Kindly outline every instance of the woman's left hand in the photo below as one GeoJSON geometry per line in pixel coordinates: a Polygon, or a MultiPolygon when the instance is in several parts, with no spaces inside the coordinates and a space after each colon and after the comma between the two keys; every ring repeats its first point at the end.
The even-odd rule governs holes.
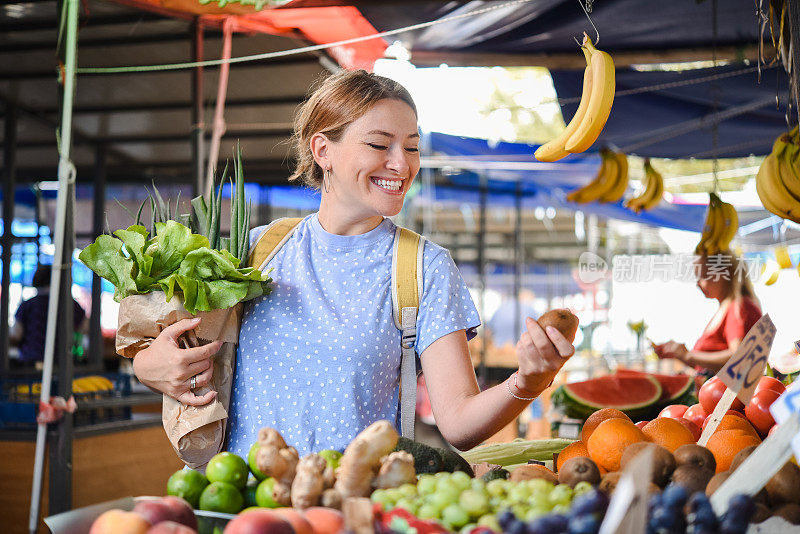
{"type": "Polygon", "coordinates": [[[563,365],[575,352],[574,346],[556,329],[551,326],[547,327],[546,331],[533,319],[529,317],[525,319],[527,331],[523,332],[516,346],[516,351],[519,367],[517,379],[517,387],[536,396],[542,391],[547,388],[563,365]]]}
{"type": "Polygon", "coordinates": [[[653,349],[658,357],[663,359],[668,358],[672,358],[681,361],[685,361],[688,350],[684,344],[669,340],[671,341],[658,345],[653,344],[653,349]]]}

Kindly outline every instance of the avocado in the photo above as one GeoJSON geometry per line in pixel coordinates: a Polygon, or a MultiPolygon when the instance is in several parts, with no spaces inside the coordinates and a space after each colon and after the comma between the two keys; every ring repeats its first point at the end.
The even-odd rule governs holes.
{"type": "Polygon", "coordinates": [[[480,477],[482,479],[486,482],[497,479],[508,479],[510,475],[509,471],[505,469],[501,468],[496,468],[486,472],[485,474],[480,477]]]}
{"type": "Polygon", "coordinates": [[[443,471],[443,463],[441,455],[434,448],[419,442],[400,436],[397,443],[393,451],[405,451],[410,453],[414,457],[416,474],[430,473],[430,474],[443,471]]]}
{"type": "Polygon", "coordinates": [[[469,463],[457,453],[451,450],[443,448],[434,448],[441,456],[443,465],[443,470],[448,472],[463,471],[470,475],[470,477],[474,477],[474,473],[469,463]]]}

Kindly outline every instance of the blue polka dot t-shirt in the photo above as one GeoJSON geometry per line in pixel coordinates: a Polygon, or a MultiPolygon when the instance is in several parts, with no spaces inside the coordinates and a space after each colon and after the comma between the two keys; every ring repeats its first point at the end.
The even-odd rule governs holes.
{"type": "MultiPolygon", "coordinates": [[[[358,433],[376,420],[387,419],[399,426],[400,332],[393,323],[390,284],[394,225],[388,218],[370,232],[350,237],[326,233],[315,214],[305,218],[270,263],[273,288],[271,295],[246,302],[241,328],[228,425],[228,450],[245,458],[261,427],[275,427],[301,456],[324,449],[343,450],[358,433]]],[[[450,332],[466,330],[469,338],[473,337],[480,318],[467,288],[447,250],[426,240],[423,256],[423,292],[418,316],[416,350],[421,356],[431,343],[450,332]]],[[[251,230],[251,242],[261,235],[262,227],[251,230]]]]}

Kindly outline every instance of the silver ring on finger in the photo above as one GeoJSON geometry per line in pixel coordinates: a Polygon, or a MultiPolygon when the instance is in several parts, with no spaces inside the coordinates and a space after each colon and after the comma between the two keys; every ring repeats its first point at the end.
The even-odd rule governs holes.
{"type": "Polygon", "coordinates": [[[190,390],[192,390],[196,389],[197,385],[197,375],[195,375],[191,377],[190,382],[190,390]]]}

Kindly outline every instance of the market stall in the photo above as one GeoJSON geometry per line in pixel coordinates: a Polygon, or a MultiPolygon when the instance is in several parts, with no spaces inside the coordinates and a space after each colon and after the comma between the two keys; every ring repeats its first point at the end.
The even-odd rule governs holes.
{"type": "MultiPolygon", "coordinates": [[[[619,367],[590,380],[558,380],[553,405],[573,424],[571,436],[471,448],[462,455],[399,437],[391,422],[377,422],[341,449],[298,455],[292,440],[264,427],[245,456],[222,451],[225,417],[215,415],[190,429],[213,441],[202,461],[188,454],[184,436],[170,434],[168,408],[162,417],[172,447],[168,446],[152,407],[159,396],[144,392],[127,395],[118,387],[89,390],[74,415],[38,422],[39,444],[32,495],[36,496],[45,440],[50,442],[49,514],[123,495],[167,494],[188,501],[139,499],[83,512],[82,520],[99,532],[115,532],[125,523],[143,532],[167,518],[203,530],[212,514],[229,533],[254,525],[283,532],[395,531],[532,532],[591,532],[616,530],[699,531],[783,528],[800,520],[800,471],[791,461],[790,441],[800,424],[792,402],[794,391],[762,376],[772,342],[776,331],[767,316],[746,332],[749,352],[734,348],[721,372],[732,378],[697,391],[699,402],[691,400],[695,381],[687,374],[661,374],[619,367]],[[90,422],[82,431],[76,420],[87,413],[107,415],[122,409],[140,416],[90,422]],[[114,488],[83,482],[112,472],[114,488]],[[188,465],[206,471],[179,470],[173,447],[188,465]],[[138,455],[116,454],[133,441],[138,455]],[[115,483],[136,476],[135,487],[115,483]]],[[[82,261],[111,282],[119,297],[138,298],[152,291],[161,302],[175,290],[183,299],[170,313],[214,312],[266,293],[266,278],[247,264],[250,211],[243,211],[245,191],[238,165],[236,187],[214,189],[202,167],[204,100],[224,100],[228,64],[222,62],[217,93],[202,89],[202,61],[204,27],[222,31],[219,55],[230,57],[230,30],[274,34],[249,47],[276,52],[254,61],[284,65],[264,98],[261,72],[239,79],[231,105],[241,122],[229,116],[227,138],[244,138],[247,150],[260,153],[267,138],[281,154],[245,160],[249,173],[262,174],[261,183],[276,184],[287,174],[283,138],[289,133],[290,109],[322,67],[337,70],[328,57],[315,55],[333,41],[369,39],[387,24],[423,17],[438,24],[410,33],[412,56],[464,59],[463,52],[511,61],[509,50],[532,35],[549,35],[537,44],[546,54],[580,55],[566,36],[585,28],[584,12],[555,1],[547,8],[529,3],[487,8],[488,20],[472,6],[422,5],[413,15],[395,5],[314,9],[308,1],[260,12],[136,2],[158,16],[110,7],[108,18],[176,24],[164,15],[195,14],[193,49],[166,53],[158,44],[170,40],[169,32],[150,35],[136,46],[152,44],[153,63],[186,62],[184,71],[143,75],[120,64],[146,63],[135,50],[111,56],[104,37],[89,38],[92,66],[80,72],[94,82],[76,111],[75,145],[91,148],[70,154],[73,58],[64,58],[65,100],[59,157],[59,196],[53,226],[58,268],[70,265],[75,220],[74,177],[95,182],[93,228],[84,237],[82,261]],[[152,180],[155,171],[159,178],[191,181],[194,191],[212,193],[193,207],[196,224],[183,227],[155,191],[150,198],[150,228],[130,226],[115,242],[109,235],[84,246],[103,231],[104,183],[108,180],[152,180]],[[180,260],[199,249],[233,278],[224,280],[199,268],[166,266],[166,243],[185,243],[180,260]],[[297,51],[298,60],[274,60],[299,37],[321,46],[297,51]],[[252,124],[253,107],[284,106],[271,123],[252,124]],[[149,89],[147,103],[125,101],[141,87],[149,89]],[[147,117],[165,110],[189,121],[147,117]],[[132,75],[112,88],[100,79],[132,75]],[[110,109],[137,117],[108,119],[110,109]],[[193,88],[192,102],[183,99],[183,84],[193,88]],[[116,269],[120,262],[129,269],[130,281],[116,269]],[[559,21],[558,32],[544,31],[553,20],[559,21]]],[[[752,86],[780,68],[737,65],[684,74],[617,69],[617,109],[585,145],[605,143],[615,150],[577,150],[559,162],[533,160],[543,147],[430,134],[421,159],[427,185],[415,200],[421,207],[420,228],[428,231],[434,206],[475,206],[476,257],[464,261],[464,272],[478,282],[480,315],[486,312],[487,258],[488,210],[515,207],[513,258],[514,294],[519,295],[525,272],[548,290],[554,279],[565,289],[586,290],[593,283],[552,262],[545,273],[524,269],[523,210],[557,209],[575,220],[567,247],[538,243],[550,260],[569,257],[578,247],[599,253],[599,238],[578,235],[578,215],[595,218],[584,228],[596,233],[597,218],[703,232],[698,251],[711,254],[727,250],[740,224],[762,232],[797,217],[780,202],[763,201],[767,209],[737,210],[713,192],[708,205],[668,201],[658,169],[644,161],[642,202],[627,200],[629,155],[660,157],[716,157],[766,154],[786,128],[783,110],[766,109],[782,85],[752,86]]],[[[639,1],[599,5],[589,20],[603,28],[602,48],[623,59],[627,46],[643,48],[627,58],[676,59],[674,40],[700,42],[700,57],[753,56],[755,18],[751,5],[722,10],[685,5],[657,29],[642,30],[643,21],[658,18],[639,1]],[[690,21],[684,31],[654,40],[676,17],[690,21]],[[610,24],[606,17],[621,10],[641,25],[610,24]],[[644,36],[630,41],[625,27],[644,36]]],[[[53,143],[42,130],[18,141],[14,118],[18,112],[51,128],[58,106],[43,110],[24,93],[7,94],[3,253],[4,314],[8,313],[14,186],[17,176],[53,172],[53,143]]],[[[69,324],[69,313],[62,315],[72,282],[67,271],[53,277],[59,304],[52,304],[47,358],[38,392],[47,407],[55,352],[60,383],[73,383],[72,357],[55,344],[55,316],[69,324]]],[[[18,482],[33,457],[31,429],[3,429],[3,439],[16,460],[3,478],[18,482]]],[[[367,66],[384,51],[383,40],[376,46],[337,48],[330,54],[344,67],[367,66]]],[[[281,201],[313,211],[316,199],[275,186],[263,217],[268,222],[281,201]]],[[[130,357],[157,336],[128,315],[129,339],[116,348],[130,357]]],[[[553,71],[565,118],[576,108],[563,94],[579,94],[580,73],[553,71]]],[[[497,381],[515,400],[530,401],[515,376],[497,381]]],[[[778,186],[793,170],[776,166],[761,185],[778,186]]],[[[7,75],[5,81],[44,79],[44,74],[27,68],[7,75]]],[[[99,364],[100,314],[92,312],[95,364],[99,364]]],[[[480,378],[486,379],[486,335],[476,364],[480,378]]],[[[20,490],[15,482],[3,509],[17,506],[20,490]]],[[[552,234],[556,215],[536,218],[552,234]]],[[[100,302],[101,281],[95,276],[92,302],[100,302]]],[[[558,330],[572,342],[579,324],[558,330]]],[[[211,142],[219,143],[225,125],[215,124],[211,142]]],[[[150,299],[138,307],[155,313],[163,311],[150,299]]],[[[165,397],[165,404],[181,414],[180,403],[165,397]]],[[[4,350],[4,379],[11,380],[4,350]]],[[[638,338],[637,356],[648,351],[638,338]]],[[[8,316],[2,316],[5,343],[8,316]]]]}

